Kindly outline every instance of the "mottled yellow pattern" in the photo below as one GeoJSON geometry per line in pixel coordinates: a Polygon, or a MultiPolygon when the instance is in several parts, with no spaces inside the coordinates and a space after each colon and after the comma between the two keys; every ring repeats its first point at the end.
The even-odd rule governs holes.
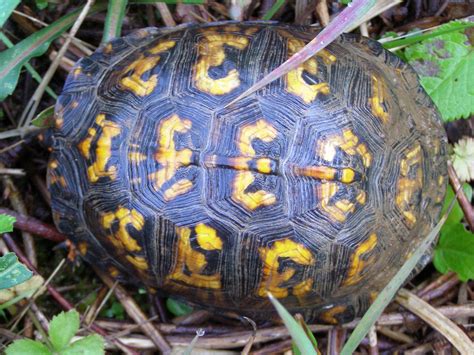
{"type": "Polygon", "coordinates": [[[387,123],[389,119],[389,114],[385,110],[382,105],[385,100],[384,98],[386,94],[386,88],[381,78],[374,75],[372,77],[372,97],[370,97],[368,101],[371,108],[372,114],[380,119],[383,123],[387,123]]]}
{"type": "Polygon", "coordinates": [[[231,69],[224,78],[214,79],[209,75],[209,70],[213,67],[222,65],[226,57],[224,45],[230,46],[240,50],[245,49],[248,45],[249,41],[247,37],[231,34],[223,34],[212,32],[204,34],[198,44],[198,60],[194,68],[194,78],[195,86],[201,91],[214,95],[222,95],[230,93],[231,91],[240,86],[240,79],[237,69],[231,69]]]}
{"type": "MultiPolygon", "coordinates": [[[[233,182],[232,198],[237,202],[249,210],[253,210],[261,206],[266,206],[276,203],[276,198],[274,194],[263,190],[259,190],[255,192],[246,192],[246,189],[254,182],[255,178],[254,174],[250,171],[238,171],[233,182]]],[[[242,159],[247,159],[252,158],[257,154],[252,146],[252,142],[256,139],[260,139],[264,142],[272,142],[277,136],[277,131],[271,124],[261,118],[253,124],[244,126],[239,129],[238,138],[237,137],[239,153],[243,155],[242,159]]],[[[270,169],[270,159],[257,163],[257,169],[265,171],[270,169]]],[[[243,160],[239,162],[243,163],[243,160]]]]}
{"type": "MultiPolygon", "coordinates": [[[[207,265],[206,255],[192,248],[191,237],[192,229],[187,227],[177,227],[176,230],[178,236],[177,247],[177,258],[176,263],[172,271],[167,278],[167,282],[174,281],[178,281],[193,286],[202,288],[221,289],[221,275],[217,273],[210,275],[201,274],[207,265]],[[183,272],[186,268],[190,273],[183,272]]],[[[196,239],[198,246],[207,251],[222,250],[223,246],[222,240],[217,234],[216,230],[204,224],[199,224],[194,228],[196,235],[196,239]]]]}
{"type": "Polygon", "coordinates": [[[116,166],[110,166],[107,170],[107,164],[112,155],[112,139],[121,133],[121,128],[119,124],[106,120],[105,114],[100,114],[96,116],[95,124],[102,129],[99,135],[98,134],[98,130],[93,127],[89,128],[87,137],[79,143],[78,148],[82,155],[87,159],[91,159],[91,152],[95,147],[95,162],[92,162],[88,169],[88,178],[90,182],[97,182],[98,179],[102,177],[108,177],[113,181],[116,177],[116,166]],[[93,142],[98,135],[98,138],[94,146],[93,142]]]}
{"type": "MultiPolygon", "coordinates": [[[[365,167],[370,167],[372,160],[372,156],[367,149],[366,145],[359,142],[358,138],[350,129],[346,129],[340,134],[332,135],[318,141],[316,148],[317,154],[326,161],[331,162],[335,159],[337,152],[337,148],[352,156],[359,155],[365,167]]],[[[356,203],[364,204],[366,200],[365,192],[359,192],[354,202],[344,199],[336,201],[332,201],[339,188],[336,182],[328,181],[323,181],[317,190],[320,201],[321,209],[327,213],[333,219],[339,222],[344,222],[348,214],[355,211],[356,203]]],[[[349,168],[343,168],[340,181],[343,183],[349,183],[353,182],[355,175],[354,169],[349,168]]],[[[328,176],[327,180],[333,180],[335,176],[328,176]]]]}
{"type": "MultiPolygon", "coordinates": [[[[267,297],[267,293],[270,292],[277,298],[283,298],[288,297],[289,292],[288,288],[281,286],[290,281],[297,271],[293,268],[288,267],[280,271],[280,259],[287,258],[300,265],[307,266],[314,265],[315,259],[309,250],[303,245],[295,242],[290,239],[279,240],[274,242],[271,247],[265,247],[259,248],[260,257],[264,264],[263,269],[263,276],[257,292],[258,296],[263,297],[267,297]]],[[[313,284],[313,280],[309,278],[299,281],[293,288],[293,294],[297,296],[302,296],[310,292],[313,284]]]]}
{"type": "Polygon", "coordinates": [[[108,238],[117,249],[129,252],[141,251],[141,248],[135,239],[130,234],[127,227],[131,226],[139,231],[143,229],[145,221],[142,215],[134,209],[129,210],[129,209],[122,207],[118,207],[117,211],[105,213],[102,216],[102,226],[109,232],[108,238]],[[118,221],[118,228],[114,233],[112,230],[112,225],[118,221]]]}
{"type": "Polygon", "coordinates": [[[155,74],[151,75],[147,80],[142,80],[142,75],[151,70],[157,65],[161,58],[158,54],[168,50],[175,46],[175,41],[166,41],[158,43],[158,45],[148,51],[152,55],[150,56],[143,54],[136,60],[123,70],[125,74],[131,72],[131,74],[122,78],[119,83],[125,88],[131,91],[138,96],[146,96],[152,93],[158,82],[158,76],[155,74]]]}
{"type": "Polygon", "coordinates": [[[411,228],[413,228],[417,221],[415,207],[412,203],[412,198],[421,191],[423,185],[422,158],[422,152],[420,144],[416,143],[412,148],[405,152],[405,154],[400,163],[400,176],[397,185],[396,204],[402,213],[406,223],[411,228]]]}
{"type": "MultiPolygon", "coordinates": [[[[175,137],[175,133],[186,133],[192,128],[192,122],[186,119],[182,119],[176,114],[168,118],[162,120],[158,128],[159,146],[158,150],[155,156],[156,161],[160,164],[161,168],[157,171],[149,175],[154,180],[156,188],[161,189],[163,185],[174,177],[178,169],[182,167],[188,166],[191,162],[192,153],[191,149],[186,148],[181,150],[176,150],[175,137]]],[[[189,191],[193,186],[191,181],[187,179],[181,179],[163,192],[165,199],[169,201],[189,191]]]]}
{"type": "Polygon", "coordinates": [[[374,262],[374,256],[368,257],[367,256],[370,252],[374,250],[377,244],[377,235],[373,232],[369,237],[369,238],[359,245],[351,256],[350,265],[347,276],[343,284],[346,285],[352,285],[356,284],[362,280],[362,273],[365,268],[366,270],[368,266],[374,262]]]}
{"type": "MultiPolygon", "coordinates": [[[[324,82],[316,84],[309,84],[304,80],[303,75],[304,71],[312,75],[317,75],[318,71],[318,64],[316,58],[313,57],[297,67],[297,68],[290,71],[286,74],[287,86],[287,91],[301,98],[306,104],[313,102],[319,94],[329,95],[330,90],[328,83],[324,82]]],[[[292,38],[288,40],[288,57],[290,57],[296,53],[306,45],[302,40],[292,38]]],[[[326,63],[332,63],[336,61],[336,57],[328,52],[328,51],[324,49],[316,55],[322,57],[326,63]]]]}
{"type": "Polygon", "coordinates": [[[338,305],[333,307],[326,311],[320,316],[323,321],[328,324],[338,324],[339,322],[336,317],[339,314],[343,314],[346,310],[346,306],[342,305],[338,305]]]}

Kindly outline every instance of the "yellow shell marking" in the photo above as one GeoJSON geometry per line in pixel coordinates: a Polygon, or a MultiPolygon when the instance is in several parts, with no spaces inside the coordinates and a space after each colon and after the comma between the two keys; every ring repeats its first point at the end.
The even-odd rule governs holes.
{"type": "Polygon", "coordinates": [[[120,274],[119,270],[115,267],[114,266],[110,266],[109,268],[108,266],[108,271],[109,275],[110,275],[114,278],[116,278],[120,274]]]}
{"type": "MultiPolygon", "coordinates": [[[[318,141],[316,149],[318,156],[331,163],[336,157],[337,149],[340,149],[350,155],[360,155],[363,165],[368,168],[371,165],[372,157],[364,143],[359,143],[358,137],[349,129],[345,129],[342,134],[334,135],[318,141]]],[[[332,197],[337,193],[338,189],[337,183],[330,181],[323,181],[317,190],[322,210],[329,214],[331,218],[339,222],[344,222],[348,214],[354,212],[357,203],[361,204],[365,204],[366,200],[365,192],[360,191],[353,202],[346,199],[338,200],[340,201],[331,202],[332,197]]],[[[310,167],[306,170],[317,169],[318,177],[327,180],[333,180],[335,175],[335,169],[324,167],[310,167]]],[[[343,168],[340,181],[348,184],[354,181],[355,173],[353,169],[349,168],[343,168]]]]}
{"type": "Polygon", "coordinates": [[[404,157],[400,163],[400,176],[397,185],[396,204],[402,213],[409,228],[413,228],[417,221],[415,207],[411,202],[413,196],[421,191],[423,184],[422,161],[422,152],[420,144],[416,143],[411,149],[406,152],[404,157]]]}
{"type": "MultiPolygon", "coordinates": [[[[277,131],[271,124],[260,118],[256,123],[242,127],[238,133],[238,147],[239,151],[243,156],[238,161],[242,166],[242,170],[248,169],[247,162],[257,154],[252,146],[253,140],[258,139],[268,143],[277,138],[277,131]]],[[[251,171],[239,171],[234,179],[233,184],[232,198],[240,204],[250,210],[253,210],[261,206],[267,206],[275,203],[276,199],[275,195],[263,190],[259,190],[255,192],[244,192],[254,181],[255,177],[251,171]]],[[[261,173],[270,170],[270,159],[262,158],[266,160],[261,159],[257,160],[257,168],[261,173]]]]}
{"type": "MultiPolygon", "coordinates": [[[[284,298],[288,296],[289,292],[288,288],[282,287],[282,285],[290,281],[297,271],[293,268],[288,267],[281,271],[279,259],[287,258],[300,265],[307,266],[314,265],[315,260],[310,251],[303,245],[288,239],[283,240],[275,241],[271,247],[265,247],[259,248],[260,257],[263,262],[263,276],[257,292],[258,296],[263,297],[267,297],[267,293],[270,292],[277,298],[284,298]]],[[[297,296],[303,296],[312,290],[313,280],[309,278],[296,284],[293,288],[293,294],[297,296]]]]}
{"type": "MultiPolygon", "coordinates": [[[[88,177],[90,182],[95,182],[102,177],[108,177],[112,180],[114,180],[116,176],[116,167],[112,166],[107,169],[106,166],[112,154],[111,147],[112,149],[112,139],[121,133],[121,128],[117,123],[106,120],[105,114],[100,114],[96,116],[95,124],[102,129],[95,145],[95,150],[96,160],[88,168],[88,177]]],[[[93,148],[93,141],[96,137],[98,133],[97,129],[93,127],[89,128],[87,137],[79,143],[78,147],[81,153],[86,159],[90,159],[91,155],[91,151],[93,148]]]]}
{"type": "Polygon", "coordinates": [[[382,80],[374,75],[372,78],[372,97],[369,98],[369,104],[371,107],[372,114],[380,119],[383,123],[387,123],[389,119],[389,114],[385,110],[383,106],[385,93],[386,89],[384,84],[382,80]]]}
{"type": "Polygon", "coordinates": [[[146,96],[153,92],[158,82],[158,78],[156,74],[152,75],[146,80],[142,80],[142,75],[151,70],[157,65],[161,58],[158,54],[168,50],[175,46],[175,41],[165,41],[160,43],[149,51],[153,56],[145,56],[143,53],[140,58],[131,63],[128,67],[125,68],[124,73],[132,72],[132,74],[124,77],[120,80],[120,84],[125,88],[131,91],[138,96],[146,96]]]}
{"type": "MultiPolygon", "coordinates": [[[[167,281],[179,281],[186,284],[202,288],[221,289],[221,277],[219,273],[209,275],[201,274],[207,265],[206,255],[194,249],[191,244],[191,228],[185,227],[177,227],[176,230],[178,237],[177,247],[178,253],[177,260],[174,269],[167,278],[167,281]],[[191,273],[183,273],[186,268],[191,273]]],[[[207,251],[222,250],[223,246],[222,240],[217,235],[216,230],[204,224],[199,224],[195,227],[196,239],[198,246],[207,251]]]]}
{"type": "Polygon", "coordinates": [[[346,306],[340,305],[338,305],[326,311],[321,315],[321,319],[326,323],[331,324],[338,324],[339,322],[336,317],[339,314],[341,314],[346,311],[346,306]]]}
{"type": "Polygon", "coordinates": [[[366,267],[374,262],[374,256],[368,257],[365,256],[375,249],[377,242],[377,237],[375,233],[372,233],[367,240],[360,244],[354,252],[351,257],[350,266],[347,277],[343,283],[345,285],[353,285],[358,283],[362,278],[361,273],[366,267]]]}
{"type": "MultiPolygon", "coordinates": [[[[330,90],[328,83],[308,84],[303,77],[303,72],[305,71],[312,75],[317,75],[318,71],[318,66],[316,58],[313,57],[308,60],[296,68],[292,70],[286,75],[287,83],[287,91],[301,98],[306,104],[313,102],[319,94],[329,95],[330,90]]],[[[304,47],[305,45],[303,41],[296,39],[288,39],[288,56],[290,57],[304,47]]],[[[316,55],[324,58],[325,63],[334,63],[337,58],[324,49],[316,55]]]]}
{"type": "Polygon", "coordinates": [[[327,161],[333,161],[336,155],[336,149],[338,148],[350,155],[360,155],[364,166],[368,167],[371,165],[372,157],[370,153],[369,153],[365,144],[359,142],[358,138],[351,129],[344,129],[341,135],[334,135],[322,140],[318,142],[317,149],[319,156],[320,156],[327,161]]]}
{"type": "Polygon", "coordinates": [[[52,185],[58,183],[64,188],[68,185],[64,177],[55,171],[58,167],[58,161],[56,160],[52,160],[48,163],[49,173],[49,183],[52,185]]]}
{"type": "Polygon", "coordinates": [[[130,252],[140,251],[141,249],[137,242],[130,234],[127,227],[131,226],[139,231],[143,229],[145,221],[142,215],[134,209],[130,210],[120,206],[115,212],[109,212],[102,215],[102,226],[110,232],[109,239],[116,248],[130,252]],[[118,222],[118,229],[114,234],[112,231],[112,227],[115,222],[118,222]]]}
{"type": "Polygon", "coordinates": [[[86,242],[82,242],[78,243],[78,249],[81,255],[84,256],[87,254],[88,246],[86,242]]]}
{"type": "Polygon", "coordinates": [[[242,50],[248,46],[249,41],[246,37],[237,35],[213,33],[212,32],[203,36],[198,46],[198,61],[194,68],[194,79],[196,87],[201,91],[214,95],[223,95],[229,93],[240,85],[239,72],[235,69],[230,70],[225,77],[217,79],[211,78],[209,74],[210,68],[222,65],[226,57],[224,47],[224,45],[231,46],[237,49],[242,50]]]}
{"type": "Polygon", "coordinates": [[[136,269],[141,270],[146,270],[148,269],[148,265],[144,257],[135,256],[127,255],[126,258],[136,269]]]}
{"type": "Polygon", "coordinates": [[[165,190],[164,197],[165,200],[168,201],[172,200],[178,196],[187,192],[191,189],[193,185],[192,181],[191,181],[187,179],[180,179],[169,188],[165,190]]]}
{"type": "MultiPolygon", "coordinates": [[[[156,187],[161,189],[163,185],[174,177],[179,168],[187,166],[191,163],[192,151],[187,148],[178,151],[174,142],[175,133],[186,133],[192,128],[192,122],[186,119],[182,119],[175,114],[161,122],[158,129],[159,145],[158,151],[154,157],[161,166],[161,168],[150,176],[155,182],[156,187]]],[[[192,181],[185,179],[180,179],[169,188],[164,191],[164,198],[169,201],[180,195],[189,191],[192,187],[192,181]]]]}

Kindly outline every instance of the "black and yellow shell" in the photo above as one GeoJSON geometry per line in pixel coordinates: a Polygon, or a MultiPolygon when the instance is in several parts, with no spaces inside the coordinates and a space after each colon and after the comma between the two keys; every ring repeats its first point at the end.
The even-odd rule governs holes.
{"type": "Polygon", "coordinates": [[[125,280],[142,283],[189,302],[218,311],[232,311],[258,319],[270,317],[273,311],[266,292],[280,299],[289,310],[302,313],[307,319],[327,323],[345,322],[361,314],[438,220],[446,186],[446,138],[436,109],[419,84],[413,70],[372,40],[346,34],[319,54],[251,96],[229,106],[231,101],[314,38],[316,29],[261,22],[238,23],[230,22],[163,29],[146,28],[107,44],[90,56],[79,61],[71,72],[57,104],[54,149],[49,166],[49,182],[56,225],[70,237],[87,260],[125,280]]]}

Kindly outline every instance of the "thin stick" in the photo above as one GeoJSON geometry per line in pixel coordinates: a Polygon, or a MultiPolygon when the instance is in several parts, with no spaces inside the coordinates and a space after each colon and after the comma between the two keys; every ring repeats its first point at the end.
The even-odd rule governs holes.
{"type": "Polygon", "coordinates": [[[165,3],[160,2],[155,4],[155,6],[158,10],[159,11],[164,23],[168,27],[172,27],[176,26],[176,23],[166,3],[165,3]]]}
{"type": "Polygon", "coordinates": [[[28,305],[24,308],[17,318],[17,319],[10,329],[11,330],[15,329],[18,324],[20,321],[30,308],[32,303],[36,300],[37,297],[45,291],[52,280],[57,274],[64,264],[66,259],[62,259],[61,261],[53,272],[48,278],[42,286],[36,290],[34,294],[30,297],[28,305]]]}
{"type": "Polygon", "coordinates": [[[454,191],[458,191],[459,188],[460,192],[457,194],[457,198],[462,210],[463,210],[465,219],[469,226],[471,231],[474,231],[474,209],[471,204],[464,192],[461,188],[461,185],[456,173],[450,162],[448,162],[448,173],[450,181],[454,191]]]}
{"type": "Polygon", "coordinates": [[[379,354],[378,345],[377,334],[375,326],[372,326],[369,331],[368,335],[369,339],[369,354],[372,355],[377,355],[379,354]]]}
{"type": "Polygon", "coordinates": [[[57,231],[54,227],[40,221],[32,217],[21,214],[6,208],[0,208],[0,214],[4,214],[15,217],[16,220],[13,227],[22,230],[52,241],[58,242],[62,242],[67,239],[63,234],[57,231]]]}
{"type": "Polygon", "coordinates": [[[0,175],[20,176],[25,176],[26,174],[24,170],[23,169],[5,168],[0,168],[0,175]]]}
{"type": "Polygon", "coordinates": [[[405,289],[400,289],[396,301],[404,307],[421,318],[441,334],[463,355],[474,354],[474,345],[469,336],[452,321],[443,315],[437,310],[429,304],[412,293],[405,289]]]}
{"type": "MultiPolygon", "coordinates": [[[[158,348],[162,354],[171,354],[171,347],[163,336],[155,326],[147,321],[147,318],[135,301],[131,298],[123,287],[117,284],[114,291],[116,297],[121,302],[129,316],[138,323],[142,324],[141,328],[144,332],[153,342],[158,348]]],[[[97,268],[94,268],[97,274],[108,287],[112,288],[115,282],[107,275],[97,268]]]]}

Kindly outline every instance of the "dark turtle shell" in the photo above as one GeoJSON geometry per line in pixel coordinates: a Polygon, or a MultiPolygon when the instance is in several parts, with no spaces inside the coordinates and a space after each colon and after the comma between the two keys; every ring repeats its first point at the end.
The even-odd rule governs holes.
{"type": "Polygon", "coordinates": [[[266,295],[269,291],[291,311],[302,313],[307,319],[328,323],[346,322],[361,314],[438,220],[446,185],[446,137],[437,111],[421,87],[412,69],[372,40],[346,34],[311,59],[254,94],[228,107],[232,100],[304,46],[317,32],[311,28],[259,22],[237,23],[229,22],[164,29],[147,28],[108,43],[89,57],[80,60],[71,72],[56,106],[57,117],[52,157],[49,166],[49,182],[56,225],[72,239],[86,260],[127,281],[142,283],[186,301],[218,311],[231,311],[257,318],[268,318],[274,313],[266,295]]]}

